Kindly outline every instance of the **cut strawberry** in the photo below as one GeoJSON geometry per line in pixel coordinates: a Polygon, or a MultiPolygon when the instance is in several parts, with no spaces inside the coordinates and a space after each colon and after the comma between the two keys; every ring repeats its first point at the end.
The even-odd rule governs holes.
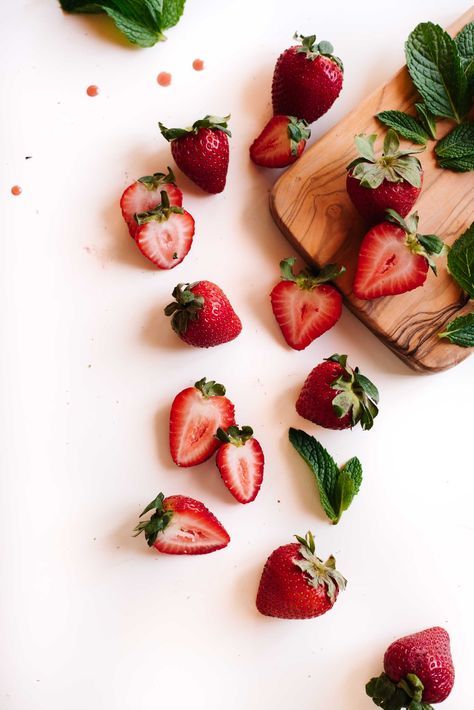
{"type": "Polygon", "coordinates": [[[418,217],[417,212],[405,220],[396,212],[390,209],[386,211],[388,221],[378,224],[368,231],[361,244],[353,288],[354,294],[361,299],[373,299],[383,296],[400,294],[424,285],[429,266],[436,275],[436,268],[432,258],[445,252],[446,248],[442,241],[435,235],[417,235],[418,217]]]}
{"type": "Polygon", "coordinates": [[[240,429],[236,426],[231,426],[226,429],[219,428],[216,435],[219,441],[223,442],[217,452],[216,463],[218,469],[227,488],[238,501],[245,504],[254,500],[258,493],[263,479],[264,463],[264,454],[258,441],[253,438],[253,431],[251,427],[245,426],[240,429]]]}
{"type": "Polygon", "coordinates": [[[310,136],[310,130],[306,121],[298,119],[292,116],[279,115],[271,118],[262,131],[252,144],[250,148],[250,156],[253,162],[263,167],[276,168],[284,167],[296,161],[305,149],[306,142],[310,136]]]}
{"type": "Polygon", "coordinates": [[[225,387],[213,381],[207,382],[204,377],[192,387],[184,389],[175,398],[171,407],[169,435],[171,456],[177,465],[183,467],[188,467],[200,464],[212,456],[219,446],[219,442],[215,435],[218,428],[226,428],[235,423],[234,414],[234,405],[225,396],[225,387]]]}
{"type": "Polygon", "coordinates": [[[270,295],[273,312],[288,345],[297,350],[305,349],[315,339],[331,328],[341,316],[342,306],[342,297],[335,287],[325,282],[334,279],[345,271],[345,267],[340,268],[333,264],[325,266],[318,274],[312,274],[307,271],[302,271],[298,275],[294,275],[292,267],[297,259],[291,257],[280,262],[282,280],[273,289],[270,295]]]}
{"type": "Polygon", "coordinates": [[[166,498],[161,492],[144,510],[140,515],[141,517],[151,510],[155,511],[149,520],[140,522],[134,530],[136,535],[144,532],[147,544],[166,554],[186,554],[191,555],[206,554],[226,547],[230,540],[228,533],[217,519],[200,501],[181,495],[170,496],[166,498]]]}
{"type": "Polygon", "coordinates": [[[161,203],[161,191],[166,190],[171,205],[180,207],[182,204],[182,192],[176,185],[175,177],[171,169],[168,166],[168,174],[156,173],[152,175],[141,177],[131,185],[123,192],[120,203],[123,217],[129,228],[130,235],[134,237],[139,225],[134,218],[137,213],[147,212],[153,209],[161,203]]]}

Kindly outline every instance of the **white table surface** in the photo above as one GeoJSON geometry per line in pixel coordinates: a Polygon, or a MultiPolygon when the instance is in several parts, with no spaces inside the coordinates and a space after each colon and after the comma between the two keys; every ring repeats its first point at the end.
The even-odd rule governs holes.
{"type": "Polygon", "coordinates": [[[289,3],[277,0],[189,0],[185,14],[166,42],[142,51],[122,42],[106,18],[64,16],[54,0],[22,0],[2,4],[1,257],[1,467],[0,710],[139,710],[152,707],[240,710],[367,710],[374,707],[363,691],[366,680],[381,670],[384,650],[393,639],[435,624],[450,631],[457,672],[456,687],[443,709],[470,710],[473,706],[473,588],[472,359],[447,372],[427,377],[413,373],[346,310],[334,329],[300,354],[284,346],[267,297],[278,276],[278,261],[293,252],[268,215],[267,198],[276,173],[257,169],[248,161],[247,147],[270,115],[270,85],[274,61],[296,30],[331,40],[346,65],[344,91],[332,110],[313,127],[314,141],[403,64],[403,41],[417,22],[428,19],[447,25],[467,8],[461,0],[407,3],[377,2],[289,3]],[[196,239],[187,260],[171,272],[158,272],[142,258],[127,234],[117,205],[121,192],[131,179],[172,165],[169,148],[156,125],[184,126],[207,113],[232,114],[231,160],[227,188],[221,196],[205,196],[178,172],[187,208],[196,218],[196,239]],[[225,383],[241,424],[252,424],[266,455],[265,482],[255,504],[240,507],[225,490],[212,460],[193,470],[179,470],[171,461],[167,444],[168,409],[175,393],[204,376],[225,383]],[[329,614],[306,622],[263,618],[254,607],[260,572],[269,552],[312,528],[322,557],[333,552],[350,585],[329,614]],[[334,352],[343,352],[380,386],[382,409],[372,431],[327,432],[298,417],[293,403],[310,368],[334,352]],[[161,490],[203,499],[230,531],[232,542],[225,551],[193,559],[159,555],[130,535],[139,511],[161,490]],[[223,286],[245,326],[236,342],[206,351],[188,347],[176,338],[162,312],[177,281],[211,279],[223,286]],[[327,524],[310,473],[286,440],[289,425],[313,432],[341,463],[356,454],[364,464],[364,480],[360,494],[337,528],[327,524]],[[174,75],[170,88],[158,87],[155,76],[164,69],[174,75]],[[196,56],[205,60],[205,71],[195,73],[190,64],[196,56]],[[98,98],[89,98],[84,91],[92,82],[101,88],[98,98]],[[9,194],[14,183],[24,188],[19,198],[9,194]]]}

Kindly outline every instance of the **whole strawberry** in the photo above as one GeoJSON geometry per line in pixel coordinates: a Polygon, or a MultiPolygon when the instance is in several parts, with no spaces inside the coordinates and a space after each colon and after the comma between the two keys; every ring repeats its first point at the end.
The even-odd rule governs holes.
{"type": "Polygon", "coordinates": [[[291,115],[312,123],[328,111],[338,96],[342,88],[343,80],[343,66],[341,60],[333,54],[333,46],[328,42],[324,41],[317,43],[315,35],[305,37],[296,33],[293,38],[300,40],[301,44],[289,48],[280,55],[275,66],[272,85],[272,93],[273,111],[275,115],[291,115]]]}
{"type": "Polygon", "coordinates": [[[168,166],[168,174],[158,172],[148,176],[143,176],[126,188],[122,195],[120,204],[123,217],[127,224],[129,229],[130,234],[133,238],[138,228],[138,224],[135,218],[136,214],[150,211],[162,203],[162,192],[166,191],[168,196],[169,202],[172,206],[182,207],[182,191],[177,187],[175,177],[173,171],[168,166]]]}
{"type": "Polygon", "coordinates": [[[250,147],[250,158],[257,165],[270,168],[279,168],[287,166],[296,161],[305,149],[306,142],[310,136],[307,121],[299,120],[293,116],[278,116],[272,117],[250,147]]]}
{"type": "Polygon", "coordinates": [[[423,171],[420,161],[412,154],[422,152],[424,148],[399,151],[399,138],[393,129],[389,129],[385,136],[382,155],[377,158],[373,147],[378,135],[374,134],[367,136],[362,134],[355,137],[355,143],[360,156],[350,163],[347,168],[346,188],[350,198],[359,213],[371,223],[383,220],[387,209],[391,208],[404,217],[409,213],[420,194],[423,180],[423,171]]]}
{"type": "Polygon", "coordinates": [[[347,362],[347,355],[334,354],[315,367],[307,377],[296,403],[296,411],[303,417],[326,428],[339,430],[353,427],[359,422],[364,430],[368,430],[373,426],[373,422],[378,413],[377,405],[379,398],[378,390],[370,380],[359,372],[358,368],[352,369],[347,362]]]}
{"type": "Polygon", "coordinates": [[[191,283],[178,284],[172,292],[175,301],[169,304],[164,311],[166,315],[172,317],[171,323],[173,329],[185,343],[199,347],[212,347],[232,340],[240,334],[242,327],[241,322],[223,291],[214,283],[205,280],[191,283]]]}
{"type": "Polygon", "coordinates": [[[440,703],[448,697],[454,685],[455,672],[451,655],[449,634],[442,628],[433,627],[397,640],[389,646],[384,657],[384,672],[378,677],[372,678],[366,686],[366,691],[377,706],[391,710],[400,710],[405,707],[411,710],[433,710],[429,703],[440,703]]]}
{"type": "Polygon", "coordinates": [[[259,585],[256,602],[257,610],[264,615],[287,619],[301,619],[312,618],[322,615],[332,608],[340,590],[345,590],[346,580],[335,568],[335,559],[331,555],[324,563],[315,553],[315,545],[313,535],[309,531],[305,538],[295,536],[299,542],[285,545],[275,549],[266,562],[259,585]]]}
{"type": "Polygon", "coordinates": [[[222,117],[207,115],[202,119],[195,122],[191,127],[183,129],[179,128],[168,129],[163,124],[159,123],[160,130],[165,139],[171,142],[172,155],[178,166],[186,175],[202,189],[209,193],[219,193],[223,191],[225,186],[229,160],[229,148],[228,137],[232,134],[227,127],[230,116],[222,117]]]}

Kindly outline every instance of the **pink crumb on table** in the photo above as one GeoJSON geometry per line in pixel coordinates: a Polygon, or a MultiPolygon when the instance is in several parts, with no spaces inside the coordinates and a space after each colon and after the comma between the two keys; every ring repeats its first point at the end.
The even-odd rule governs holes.
{"type": "Polygon", "coordinates": [[[157,83],[161,86],[165,87],[170,85],[172,80],[172,76],[170,73],[166,72],[160,72],[157,77],[157,83]]]}
{"type": "Polygon", "coordinates": [[[89,87],[88,85],[86,92],[88,96],[93,97],[97,96],[99,94],[99,90],[98,86],[94,85],[90,85],[89,87]]]}
{"type": "Polygon", "coordinates": [[[11,189],[11,194],[15,196],[17,196],[21,194],[22,192],[22,188],[18,185],[14,185],[11,189]]]}
{"type": "Polygon", "coordinates": [[[197,58],[193,61],[192,65],[193,69],[197,71],[202,71],[204,68],[204,61],[201,59],[197,58]]]}

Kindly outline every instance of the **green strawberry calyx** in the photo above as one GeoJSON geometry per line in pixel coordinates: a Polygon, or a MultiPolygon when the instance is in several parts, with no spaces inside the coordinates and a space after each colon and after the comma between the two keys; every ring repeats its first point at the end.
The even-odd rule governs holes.
{"type": "Polygon", "coordinates": [[[409,710],[433,710],[433,707],[429,704],[421,702],[424,690],[424,686],[421,680],[414,674],[409,673],[401,680],[397,683],[391,680],[386,673],[382,673],[379,677],[372,678],[366,685],[366,693],[378,707],[386,708],[388,710],[401,710],[406,707],[409,710]]]}
{"type": "Polygon", "coordinates": [[[308,583],[315,588],[325,584],[329,600],[334,604],[337,592],[346,588],[347,580],[337,570],[335,566],[335,558],[331,555],[324,563],[315,553],[315,543],[313,535],[309,530],[305,537],[295,536],[300,544],[299,552],[302,558],[294,558],[292,562],[305,573],[308,583]]]}
{"type": "Polygon", "coordinates": [[[447,254],[449,247],[437,235],[424,235],[418,234],[418,227],[419,217],[417,211],[404,219],[394,209],[388,208],[386,211],[388,221],[402,228],[406,234],[405,242],[410,251],[414,254],[423,256],[427,261],[434,274],[437,275],[436,265],[433,257],[438,257],[447,254]]]}
{"type": "Polygon", "coordinates": [[[151,510],[155,511],[150,519],[139,522],[134,531],[134,538],[143,532],[145,536],[148,546],[153,546],[159,533],[165,530],[170,522],[174,512],[170,510],[165,510],[163,505],[164,497],[163,493],[159,493],[157,497],[147,505],[140,515],[140,518],[151,510]]]}
{"type": "Polygon", "coordinates": [[[163,136],[168,141],[172,141],[191,134],[197,134],[200,129],[205,128],[221,131],[231,138],[231,133],[227,126],[231,116],[229,115],[222,117],[211,115],[207,115],[202,119],[195,121],[190,127],[184,128],[166,128],[160,121],[158,125],[163,136]]]}
{"type": "Polygon", "coordinates": [[[313,61],[320,56],[324,56],[335,62],[343,72],[343,64],[340,58],[333,54],[334,50],[333,45],[327,41],[316,42],[316,35],[305,36],[296,32],[294,33],[293,39],[297,40],[302,44],[297,49],[297,53],[304,53],[309,61],[313,61]]]}
{"type": "Polygon", "coordinates": [[[379,392],[377,388],[367,377],[360,373],[359,368],[352,369],[347,362],[347,355],[335,354],[325,360],[339,363],[345,372],[330,385],[338,392],[332,401],[333,410],[340,419],[350,413],[353,427],[360,422],[362,429],[369,430],[373,425],[374,419],[378,413],[379,392]]]}
{"type": "Polygon", "coordinates": [[[199,390],[203,396],[203,397],[207,399],[213,396],[224,396],[226,392],[225,386],[212,380],[208,382],[205,377],[195,383],[195,388],[199,390]]]}
{"type": "Polygon", "coordinates": [[[184,214],[184,208],[176,206],[171,206],[170,203],[168,194],[166,190],[162,190],[160,193],[161,197],[161,203],[156,207],[151,210],[145,212],[137,213],[134,216],[135,221],[140,225],[142,225],[154,221],[162,222],[167,220],[171,214],[184,214]]]}
{"type": "Polygon", "coordinates": [[[313,272],[309,270],[301,270],[298,274],[294,274],[293,267],[296,261],[296,257],[289,257],[280,261],[281,280],[290,281],[296,283],[298,287],[304,290],[311,290],[320,284],[334,280],[346,271],[344,266],[339,267],[337,264],[329,264],[325,266],[317,272],[313,272]]]}
{"type": "Polygon", "coordinates": [[[172,170],[168,165],[168,171],[165,175],[165,173],[158,172],[151,175],[141,177],[136,181],[142,184],[150,191],[156,190],[160,185],[167,184],[171,184],[176,186],[176,179],[172,170]]]}
{"type": "Polygon", "coordinates": [[[355,136],[355,144],[360,156],[351,162],[347,167],[352,177],[360,181],[361,186],[370,189],[377,189],[384,180],[394,183],[407,182],[414,187],[420,187],[422,168],[420,161],[413,154],[424,151],[425,147],[417,149],[399,150],[399,139],[397,134],[393,129],[389,129],[385,136],[382,155],[377,158],[374,148],[377,138],[376,134],[367,135],[363,134],[355,136]]]}
{"type": "Polygon", "coordinates": [[[204,296],[194,294],[192,290],[199,282],[193,283],[180,283],[172,290],[172,295],[175,300],[166,306],[164,310],[165,315],[172,318],[171,323],[173,330],[178,334],[185,333],[190,322],[198,320],[200,312],[204,305],[204,296]]]}
{"type": "Polygon", "coordinates": [[[301,141],[307,141],[311,135],[311,131],[308,126],[309,126],[308,122],[303,119],[299,119],[293,116],[287,116],[288,122],[287,132],[290,140],[290,144],[291,154],[295,157],[298,153],[298,147],[301,141]]]}
{"type": "Polygon", "coordinates": [[[225,429],[218,427],[215,437],[223,443],[229,443],[235,446],[243,446],[247,441],[253,437],[253,429],[249,426],[244,426],[240,428],[236,425],[232,425],[225,429]]]}

